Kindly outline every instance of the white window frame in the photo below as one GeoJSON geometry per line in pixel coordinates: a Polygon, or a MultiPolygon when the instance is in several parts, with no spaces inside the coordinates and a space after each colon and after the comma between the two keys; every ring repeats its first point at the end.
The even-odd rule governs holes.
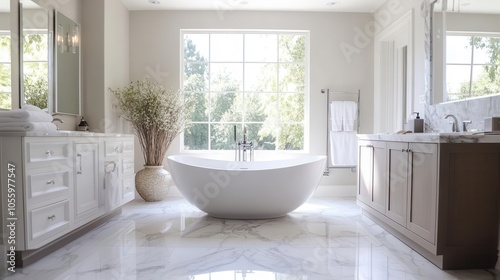
{"type": "MultiPolygon", "coordinates": [[[[184,55],[184,35],[187,34],[266,34],[289,35],[304,35],[306,39],[305,42],[305,51],[304,66],[305,70],[304,97],[304,118],[303,122],[304,132],[304,144],[302,150],[279,150],[276,146],[276,150],[260,150],[255,152],[266,154],[267,153],[293,153],[308,153],[309,149],[310,137],[309,133],[310,129],[310,77],[310,32],[306,30],[251,30],[247,29],[237,30],[203,29],[180,29],[180,88],[184,89],[184,68],[185,64],[184,55]]],[[[208,130],[208,138],[209,150],[184,150],[184,131],[180,135],[180,152],[185,153],[204,153],[208,152],[213,153],[226,153],[230,152],[234,153],[234,150],[214,150],[210,149],[210,129],[208,130]]],[[[199,122],[202,123],[225,123],[211,121],[209,117],[208,122],[199,122]]],[[[243,61],[236,61],[232,63],[245,63],[244,58],[243,61]]],[[[242,119],[242,123],[257,123],[255,122],[246,122],[242,119]]],[[[243,83],[245,83],[244,72],[243,73],[243,83]]],[[[277,90],[278,96],[281,91],[277,90]]],[[[240,92],[245,93],[244,89],[240,92]]],[[[243,44],[243,53],[245,47],[243,44]]],[[[206,92],[211,92],[210,89],[206,92]]]]}
{"type": "MultiPolygon", "coordinates": [[[[11,72],[12,70],[12,56],[10,60],[11,61],[1,61],[0,59],[0,64],[5,65],[10,65],[11,72]]],[[[0,36],[6,36],[10,37],[11,36],[10,31],[2,30],[0,30],[0,36]]],[[[0,94],[10,94],[11,96],[11,107],[13,106],[12,101],[13,100],[12,95],[12,77],[11,80],[11,88],[10,92],[0,92],[0,94]]],[[[8,109],[6,108],[1,108],[0,106],[0,109],[8,109]]],[[[9,47],[12,48],[12,47],[13,46],[9,47]]],[[[12,45],[12,42],[11,43],[12,45]]]]}

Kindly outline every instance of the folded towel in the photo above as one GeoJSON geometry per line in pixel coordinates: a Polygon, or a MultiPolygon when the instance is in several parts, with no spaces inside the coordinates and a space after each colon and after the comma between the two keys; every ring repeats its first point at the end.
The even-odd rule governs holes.
{"type": "Polygon", "coordinates": [[[50,132],[57,131],[57,127],[55,124],[48,122],[11,122],[7,123],[0,123],[0,131],[5,132],[24,132],[28,131],[37,132],[37,131],[42,132],[50,132]]]}
{"type": "Polygon", "coordinates": [[[343,114],[343,118],[342,116],[343,122],[343,130],[346,131],[354,131],[355,129],[355,122],[357,118],[357,103],[352,101],[344,101],[343,114]]]}
{"type": "Polygon", "coordinates": [[[341,132],[329,132],[330,155],[331,162],[332,166],[357,166],[357,137],[356,132],[347,132],[343,131],[341,132]]]}
{"type": "Polygon", "coordinates": [[[28,104],[26,104],[22,106],[22,109],[29,111],[43,111],[43,110],[36,106],[28,104]]]}
{"type": "Polygon", "coordinates": [[[331,130],[334,131],[342,131],[343,129],[342,124],[343,114],[344,102],[342,101],[333,101],[331,102],[330,103],[330,114],[331,130]]]}
{"type": "Polygon", "coordinates": [[[0,123],[21,122],[48,122],[48,123],[52,122],[53,118],[51,115],[34,106],[26,107],[28,105],[24,105],[23,109],[16,109],[8,111],[0,111],[0,123]],[[37,110],[33,108],[39,109],[37,110]]]}

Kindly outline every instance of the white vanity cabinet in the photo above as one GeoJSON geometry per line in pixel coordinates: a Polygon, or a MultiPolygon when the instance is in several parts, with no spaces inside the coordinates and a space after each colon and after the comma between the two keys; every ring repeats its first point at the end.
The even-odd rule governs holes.
{"type": "Polygon", "coordinates": [[[58,248],[56,244],[68,242],[98,225],[121,211],[120,206],[134,198],[134,170],[133,135],[100,134],[96,133],[55,133],[0,133],[0,165],[1,189],[0,204],[3,217],[3,226],[15,223],[15,240],[16,260],[18,266],[26,265],[58,248]],[[105,159],[116,160],[117,176],[108,179],[115,180],[114,184],[119,187],[119,196],[118,203],[112,207],[107,206],[105,183],[105,159]],[[105,148],[111,146],[107,142],[120,145],[109,149],[115,153],[111,154],[105,148]]]}
{"type": "Polygon", "coordinates": [[[425,135],[359,135],[359,174],[357,203],[363,209],[363,213],[442,269],[494,268],[497,260],[500,218],[500,175],[500,136],[488,136],[481,138],[474,136],[465,139],[425,135]],[[385,208],[381,211],[380,204],[384,199],[376,199],[377,188],[381,190],[385,189],[385,208]],[[385,147],[385,159],[382,153],[376,154],[377,147],[385,147]],[[383,187],[376,187],[377,178],[386,178],[377,180],[383,187]],[[376,168],[377,165],[383,166],[385,161],[385,167],[376,168]]]}

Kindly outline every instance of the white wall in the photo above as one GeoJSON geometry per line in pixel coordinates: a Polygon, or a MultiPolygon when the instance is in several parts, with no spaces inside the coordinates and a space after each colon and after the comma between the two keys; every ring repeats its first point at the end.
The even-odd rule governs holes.
{"type": "Polygon", "coordinates": [[[11,30],[10,29],[10,13],[5,12],[1,12],[3,13],[0,13],[0,30],[5,31],[11,30]]]}
{"type": "Polygon", "coordinates": [[[105,93],[105,116],[106,120],[104,130],[106,132],[117,133],[122,132],[122,123],[117,113],[112,108],[114,97],[107,89],[114,88],[129,84],[129,12],[120,0],[108,1],[105,2],[105,36],[104,40],[105,54],[105,93]]]}
{"type": "MultiPolygon", "coordinates": [[[[375,34],[378,34],[389,27],[409,11],[411,11],[413,20],[412,24],[413,28],[412,34],[413,48],[413,56],[411,57],[413,65],[413,70],[412,81],[413,87],[409,93],[413,100],[413,108],[408,112],[419,111],[424,118],[425,106],[425,79],[424,71],[425,53],[424,44],[425,36],[424,32],[425,22],[420,12],[421,0],[411,0],[407,1],[399,0],[389,0],[377,9],[374,15],[374,24],[378,27],[375,34]]],[[[382,98],[374,101],[378,104],[374,111],[374,116],[373,121],[376,127],[382,127],[376,124],[382,119],[379,113],[387,110],[386,106],[387,102],[383,98],[377,96],[374,98],[382,98]]],[[[375,133],[392,133],[396,131],[382,131],[375,129],[375,133]]],[[[378,71],[376,68],[374,71],[378,71]]]]}
{"type": "MultiPolygon", "coordinates": [[[[336,91],[354,91],[361,90],[361,133],[371,133],[373,126],[372,118],[373,114],[373,41],[368,39],[360,48],[353,49],[356,39],[355,30],[364,27],[366,23],[372,21],[372,14],[352,13],[273,12],[252,12],[230,11],[223,12],[209,11],[132,11],[130,17],[130,79],[135,80],[142,79],[147,75],[153,75],[175,88],[179,88],[180,80],[180,29],[267,29],[290,30],[310,30],[310,136],[309,154],[326,154],[326,97],[319,91],[324,88],[336,91]]],[[[337,170],[332,171],[330,177],[324,177],[321,185],[356,185],[356,175],[349,170],[337,170]]],[[[170,147],[169,154],[179,154],[181,145],[178,138],[170,147]]],[[[142,168],[143,161],[136,156],[136,170],[142,168]]],[[[140,156],[140,150],[135,151],[140,156]]]]}
{"type": "Polygon", "coordinates": [[[84,16],[81,30],[82,36],[82,72],[83,76],[82,89],[82,98],[84,115],[89,125],[89,130],[102,132],[100,124],[105,118],[105,99],[104,95],[105,91],[105,66],[104,68],[105,54],[104,40],[105,34],[105,3],[100,0],[86,0],[83,4],[83,12],[84,16]]]}
{"type": "Polygon", "coordinates": [[[129,38],[128,34],[129,18],[129,12],[120,0],[85,0],[83,6],[82,44],[83,84],[83,111],[91,131],[98,132],[120,132],[120,122],[112,107],[112,95],[107,89],[127,85],[129,80],[129,38]]]}

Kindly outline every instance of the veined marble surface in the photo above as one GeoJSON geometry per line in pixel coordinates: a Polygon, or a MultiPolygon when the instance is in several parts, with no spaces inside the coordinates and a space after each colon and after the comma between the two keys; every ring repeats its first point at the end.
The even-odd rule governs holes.
{"type": "Polygon", "coordinates": [[[166,201],[150,203],[137,199],[126,205],[122,214],[39,261],[25,268],[18,268],[16,272],[4,279],[34,279],[38,280],[75,279],[154,279],[217,280],[256,279],[260,280],[283,279],[303,280],[360,279],[441,279],[494,279],[500,271],[490,270],[468,270],[446,271],[441,270],[367,218],[363,216],[353,197],[330,197],[314,198],[290,214],[280,218],[265,220],[226,220],[209,217],[192,206],[183,198],[169,197],[166,201]]]}
{"type": "Polygon", "coordinates": [[[397,134],[385,134],[382,133],[378,134],[357,134],[359,140],[375,140],[384,141],[407,142],[439,143],[500,143],[500,135],[487,134],[481,133],[419,133],[397,134]]]}
{"type": "Polygon", "coordinates": [[[0,132],[0,137],[5,136],[16,136],[37,137],[94,137],[126,137],[133,136],[133,134],[111,133],[103,133],[93,132],[77,131],[61,130],[57,130],[59,131],[47,132],[36,131],[20,132],[0,132]]]}

